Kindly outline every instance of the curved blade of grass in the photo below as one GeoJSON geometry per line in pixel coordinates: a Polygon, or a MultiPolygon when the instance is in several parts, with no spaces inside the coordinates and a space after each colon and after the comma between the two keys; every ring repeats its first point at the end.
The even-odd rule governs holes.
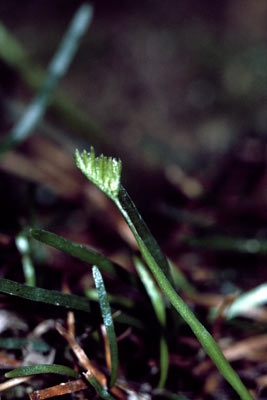
{"type": "Polygon", "coordinates": [[[149,229],[143,220],[130,197],[124,187],[121,184],[118,195],[114,201],[118,208],[122,214],[135,237],[135,238],[142,253],[144,252],[148,253],[150,258],[152,257],[154,261],[168,278],[172,283],[172,278],[170,274],[170,269],[167,260],[165,256],[162,252],[158,244],[151,233],[149,229]]]}
{"type": "Polygon", "coordinates": [[[211,237],[196,238],[192,237],[186,237],[182,240],[191,246],[196,247],[203,249],[208,249],[222,251],[227,251],[244,253],[253,254],[260,254],[267,255],[267,241],[263,239],[254,238],[250,239],[239,238],[224,236],[213,236],[211,237]]]}
{"type": "Polygon", "coordinates": [[[164,336],[162,336],[160,340],[160,379],[157,388],[159,389],[163,389],[165,386],[168,374],[169,364],[169,352],[167,342],[164,336]]]}
{"type": "MultiPolygon", "coordinates": [[[[155,283],[153,278],[143,263],[138,257],[134,257],[134,263],[139,276],[149,296],[153,306],[155,313],[160,324],[164,328],[166,324],[166,316],[164,300],[160,291],[155,283]]],[[[158,390],[164,388],[166,381],[168,372],[169,362],[168,348],[166,340],[162,334],[160,341],[160,378],[158,386],[158,390]]]]}
{"type": "Polygon", "coordinates": [[[175,287],[177,291],[180,290],[181,290],[185,293],[195,293],[196,291],[193,285],[189,282],[184,274],[179,267],[172,262],[173,261],[167,260],[169,261],[169,265],[171,270],[171,274],[173,278],[174,284],[175,287]]]}
{"type": "Polygon", "coordinates": [[[72,309],[81,311],[90,312],[90,308],[88,299],[79,296],[58,292],[60,291],[49,290],[41,288],[27,286],[11,280],[0,278],[0,292],[37,302],[40,302],[72,309]]]}
{"type": "Polygon", "coordinates": [[[115,399],[101,384],[93,374],[89,371],[85,372],[87,373],[83,373],[83,374],[89,382],[94,388],[100,397],[101,398],[105,400],[115,400],[115,399]]]}
{"type": "Polygon", "coordinates": [[[77,258],[90,264],[96,264],[105,272],[109,274],[114,276],[118,270],[123,269],[105,257],[101,254],[89,249],[86,247],[76,243],[70,241],[60,236],[42,229],[30,229],[29,232],[32,237],[37,240],[52,247],[71,255],[77,258]]]}
{"type": "Polygon", "coordinates": [[[241,294],[233,303],[226,312],[226,315],[228,319],[234,318],[236,316],[242,314],[240,315],[245,315],[247,309],[250,309],[255,308],[264,304],[267,303],[267,284],[265,283],[247,292],[241,294]]]}
{"type": "Polygon", "coordinates": [[[142,261],[138,257],[134,257],[134,263],[139,276],[144,286],[153,306],[156,315],[158,320],[162,327],[165,327],[166,323],[166,317],[165,306],[163,298],[161,293],[154,281],[154,280],[142,261]]]}
{"type": "MultiPolygon", "coordinates": [[[[45,76],[45,70],[31,60],[26,49],[10,31],[8,31],[4,25],[0,23],[0,59],[13,70],[14,70],[24,84],[33,91],[38,91],[41,89],[45,76]]],[[[106,136],[98,124],[90,117],[87,111],[84,111],[74,103],[72,98],[65,93],[57,90],[54,95],[50,108],[66,127],[88,141],[89,138],[95,142],[100,144],[106,143],[106,136]]]]}
{"type": "Polygon", "coordinates": [[[48,373],[55,373],[62,374],[73,377],[74,378],[78,378],[79,374],[75,371],[67,366],[55,364],[38,364],[40,365],[35,365],[18,368],[8,372],[4,374],[6,378],[14,378],[24,376],[39,374],[48,373]]]}
{"type": "Polygon", "coordinates": [[[0,348],[9,349],[21,349],[25,347],[26,346],[30,345],[34,351],[45,352],[51,350],[51,346],[50,346],[45,342],[41,340],[37,339],[19,338],[13,338],[9,337],[11,338],[0,338],[0,348]]]}
{"type": "Polygon", "coordinates": [[[35,270],[30,255],[30,248],[28,239],[25,234],[21,232],[16,238],[15,242],[18,249],[22,257],[22,263],[26,284],[30,286],[35,286],[36,284],[35,270]]]}
{"type": "MultiPolygon", "coordinates": [[[[115,303],[127,308],[133,308],[135,304],[134,301],[126,297],[107,294],[109,303],[115,303]]],[[[97,301],[98,301],[98,295],[97,290],[93,289],[94,288],[90,288],[85,291],[86,298],[87,296],[90,300],[97,301]]]]}
{"type": "Polygon", "coordinates": [[[106,329],[109,344],[111,364],[110,379],[110,387],[114,386],[117,378],[118,372],[118,353],[117,344],[114,326],[110,307],[106,290],[104,284],[102,276],[99,270],[96,266],[93,266],[92,272],[99,299],[100,307],[104,324],[106,329]]]}
{"type": "Polygon", "coordinates": [[[44,82],[43,87],[40,92],[35,98],[29,106],[27,110],[22,117],[13,128],[8,138],[0,145],[0,154],[1,154],[11,149],[28,137],[44,114],[46,109],[59,82],[66,72],[77,50],[82,37],[86,31],[91,22],[93,13],[92,8],[89,4],[82,4],[75,14],[59,46],[58,50],[52,59],[47,72],[46,78],[44,82]]]}
{"type": "MultiPolygon", "coordinates": [[[[142,254],[147,264],[151,270],[160,287],[173,306],[191,328],[201,344],[222,374],[243,400],[252,400],[252,397],[238,376],[223,355],[219,347],[207,330],[199,321],[183,300],[176,292],[173,287],[169,278],[167,260],[163,255],[157,243],[144,223],[138,211],[125,189],[120,184],[118,194],[112,193],[111,195],[106,193],[104,184],[105,176],[108,172],[103,170],[99,177],[100,181],[97,186],[113,200],[122,214],[133,233],[136,239],[142,254]]],[[[87,177],[91,180],[90,171],[90,154],[87,155],[86,163],[76,150],[76,161],[77,165],[87,177]]],[[[117,177],[115,182],[121,178],[117,177]]]]}
{"type": "Polygon", "coordinates": [[[181,394],[177,394],[170,392],[166,390],[156,390],[154,393],[155,395],[164,396],[172,400],[190,400],[189,398],[181,394]]]}
{"type": "MultiPolygon", "coordinates": [[[[236,391],[243,400],[251,400],[253,399],[242,382],[239,377],[225,358],[217,344],[207,330],[199,321],[187,305],[177,293],[163,271],[157,263],[154,256],[151,254],[149,249],[143,241],[139,238],[138,244],[142,254],[146,262],[153,274],[163,292],[176,310],[190,327],[202,346],[225,378],[236,391]]],[[[117,206],[122,213],[128,225],[134,227],[135,221],[140,221],[137,209],[132,206],[132,202],[129,198],[129,214],[127,213],[128,201],[129,196],[123,188],[122,192],[123,202],[123,208],[120,203],[121,195],[116,201],[117,206]],[[133,211],[138,214],[134,216],[133,211]]]]}
{"type": "Polygon", "coordinates": [[[114,316],[114,318],[113,319],[122,324],[128,325],[138,329],[140,330],[144,330],[145,328],[143,322],[138,319],[127,314],[121,312],[119,315],[114,316]]]}

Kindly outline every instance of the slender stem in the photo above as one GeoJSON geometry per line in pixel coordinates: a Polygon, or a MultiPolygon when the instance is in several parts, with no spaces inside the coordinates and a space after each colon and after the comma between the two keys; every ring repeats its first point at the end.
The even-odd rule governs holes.
{"type": "Polygon", "coordinates": [[[151,235],[125,189],[121,185],[118,197],[114,201],[121,212],[135,237],[144,258],[156,279],[160,287],[171,303],[177,311],[190,327],[207,353],[225,378],[236,391],[243,400],[252,400],[253,398],[249,393],[239,377],[228,362],[222,353],[219,347],[207,330],[198,320],[186,304],[176,292],[170,282],[167,278],[164,270],[157,261],[157,257],[162,254],[155,240],[150,238],[143,240],[142,234],[151,235]],[[151,243],[153,250],[151,252],[151,243]]]}

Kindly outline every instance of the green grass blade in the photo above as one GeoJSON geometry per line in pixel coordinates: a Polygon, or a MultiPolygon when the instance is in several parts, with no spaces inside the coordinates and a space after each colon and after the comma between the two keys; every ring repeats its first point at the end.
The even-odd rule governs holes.
{"type": "Polygon", "coordinates": [[[233,318],[239,315],[246,315],[246,310],[255,308],[263,305],[267,303],[267,284],[265,283],[247,292],[241,294],[233,303],[226,312],[227,319],[233,318]]]}
{"type": "Polygon", "coordinates": [[[110,350],[111,366],[110,387],[114,386],[117,378],[118,372],[118,352],[117,343],[113,321],[110,307],[106,290],[104,284],[102,276],[99,270],[96,266],[93,266],[92,273],[93,271],[93,276],[95,284],[98,294],[100,306],[104,324],[106,329],[109,345],[110,350]]]}
{"type": "Polygon", "coordinates": [[[50,346],[45,342],[41,340],[37,339],[19,338],[8,337],[4,338],[0,338],[0,348],[7,349],[21,349],[25,347],[26,346],[31,346],[31,347],[34,351],[45,352],[51,350],[51,346],[50,346]]]}
{"type": "Polygon", "coordinates": [[[165,386],[168,374],[169,364],[169,355],[168,346],[166,340],[164,336],[162,336],[160,340],[160,372],[161,370],[160,377],[160,378],[157,389],[163,389],[165,386]]]}
{"type": "MultiPolygon", "coordinates": [[[[166,324],[166,317],[165,306],[163,298],[161,293],[159,289],[155,283],[153,278],[143,263],[138,257],[134,257],[134,263],[139,276],[149,296],[153,306],[155,313],[160,324],[164,328],[166,324]]],[[[159,390],[160,389],[164,388],[167,377],[169,364],[169,359],[168,348],[166,340],[163,335],[160,340],[160,378],[158,386],[159,390]]]]}
{"type": "Polygon", "coordinates": [[[58,292],[60,291],[49,290],[41,288],[27,286],[11,280],[0,278],[0,292],[37,302],[40,302],[53,305],[81,311],[90,312],[90,308],[88,299],[79,296],[58,292]]]}
{"type": "MultiPolygon", "coordinates": [[[[40,90],[46,74],[44,69],[30,60],[27,51],[12,33],[8,31],[4,25],[0,23],[0,59],[12,69],[16,72],[22,82],[29,88],[35,92],[40,90]]],[[[95,121],[92,120],[87,111],[83,111],[80,107],[75,104],[68,94],[57,90],[54,95],[52,103],[50,106],[51,111],[60,119],[63,125],[88,141],[93,139],[95,143],[102,144],[106,142],[106,136],[95,121]]]]}
{"type": "Polygon", "coordinates": [[[171,274],[173,278],[174,284],[175,287],[177,291],[181,290],[182,292],[187,293],[195,293],[196,291],[193,285],[189,282],[184,274],[179,267],[169,260],[170,270],[171,268],[171,274]]]}
{"type": "Polygon", "coordinates": [[[123,269],[105,257],[101,254],[89,249],[86,247],[76,243],[70,241],[62,237],[48,231],[40,229],[30,229],[30,235],[35,239],[41,242],[59,250],[71,255],[92,265],[97,264],[104,272],[114,276],[117,274],[117,271],[123,269]]]}
{"type": "Polygon", "coordinates": [[[28,239],[25,234],[21,233],[15,238],[16,245],[22,257],[22,263],[25,280],[26,284],[30,286],[35,286],[36,284],[36,279],[34,266],[31,259],[30,254],[30,248],[28,239]]]}
{"type": "Polygon", "coordinates": [[[174,400],[190,400],[189,398],[181,394],[177,394],[170,392],[166,390],[157,390],[153,393],[155,393],[155,395],[163,396],[169,399],[174,400]]]}
{"type": "Polygon", "coordinates": [[[162,252],[158,244],[151,233],[149,229],[143,220],[130,197],[124,187],[121,184],[118,196],[115,200],[115,203],[124,217],[126,221],[134,235],[137,242],[141,250],[145,249],[154,260],[168,278],[168,279],[172,281],[170,273],[170,269],[167,260],[165,256],[162,252]]]}
{"type": "Polygon", "coordinates": [[[35,365],[18,368],[8,372],[5,375],[6,378],[14,378],[24,376],[39,374],[48,373],[54,373],[63,374],[77,379],[79,375],[78,374],[77,372],[70,368],[66,366],[54,364],[38,364],[40,365],[35,365]]]}
{"type": "Polygon", "coordinates": [[[153,278],[143,263],[138,257],[134,257],[134,263],[139,276],[144,286],[153,306],[156,315],[158,320],[162,327],[165,327],[166,323],[166,317],[165,306],[164,301],[162,295],[153,278]]]}
{"type": "Polygon", "coordinates": [[[144,330],[145,328],[143,322],[138,319],[127,314],[121,312],[120,314],[115,316],[114,319],[115,320],[120,323],[126,325],[131,326],[135,328],[140,330],[144,330]]]}
{"type": "Polygon", "coordinates": [[[86,372],[88,373],[83,373],[83,374],[89,382],[94,388],[98,394],[100,398],[104,399],[105,400],[115,400],[115,399],[101,384],[93,374],[86,372]]]}
{"type": "Polygon", "coordinates": [[[224,251],[244,253],[251,254],[258,254],[267,255],[267,241],[264,239],[253,238],[251,239],[238,238],[226,236],[219,235],[210,237],[197,238],[191,237],[184,237],[183,242],[193,247],[196,247],[202,249],[208,249],[218,251],[224,251]]]}
{"type": "Polygon", "coordinates": [[[221,373],[232,386],[243,400],[251,400],[253,399],[242,382],[239,377],[225,358],[217,344],[209,333],[196,317],[186,304],[176,292],[173,287],[157,264],[155,263],[153,258],[147,260],[147,262],[159,285],[173,306],[190,327],[199,341],[221,373]]]}
{"type": "Polygon", "coordinates": [[[1,154],[12,148],[27,138],[34,129],[43,116],[57,86],[60,80],[66,72],[78,48],[81,39],[91,22],[92,18],[92,6],[83,3],[75,14],[59,46],[58,50],[52,59],[48,69],[45,81],[42,88],[39,93],[28,107],[26,111],[14,127],[9,136],[0,146],[0,154],[1,154]]]}
{"type": "MultiPolygon", "coordinates": [[[[135,304],[134,301],[126,297],[107,294],[109,303],[114,303],[127,308],[134,308],[135,304]]],[[[97,290],[93,289],[94,288],[90,288],[85,291],[86,298],[87,296],[90,300],[97,301],[98,301],[98,295],[97,290]]]]}

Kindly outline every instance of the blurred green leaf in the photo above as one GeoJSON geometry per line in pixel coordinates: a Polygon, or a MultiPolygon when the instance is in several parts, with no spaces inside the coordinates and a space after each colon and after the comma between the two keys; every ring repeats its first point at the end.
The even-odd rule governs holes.
{"type": "Polygon", "coordinates": [[[134,257],[134,263],[139,276],[144,286],[153,306],[156,315],[162,327],[166,326],[166,317],[165,306],[164,301],[162,295],[153,278],[146,267],[138,257],[134,257]]]}
{"type": "Polygon", "coordinates": [[[89,249],[84,246],[70,241],[62,237],[50,232],[40,229],[30,229],[30,235],[35,239],[52,247],[71,255],[84,261],[91,265],[96,264],[105,272],[111,275],[116,275],[116,271],[122,268],[117,265],[105,257],[101,254],[89,249]]]}
{"type": "Polygon", "coordinates": [[[79,374],[77,372],[70,368],[66,366],[54,364],[38,364],[40,365],[35,365],[18,368],[8,372],[5,375],[6,378],[14,378],[24,376],[39,374],[48,373],[55,373],[62,374],[73,377],[74,378],[78,378],[79,374]]]}
{"type": "Polygon", "coordinates": [[[105,400],[115,400],[115,398],[111,395],[109,393],[101,384],[94,375],[90,373],[90,371],[83,373],[83,374],[89,382],[94,388],[100,397],[101,398],[105,400]]]}
{"type": "Polygon", "coordinates": [[[95,284],[98,294],[100,307],[104,324],[106,329],[109,346],[110,351],[111,369],[110,383],[110,387],[114,386],[117,378],[118,372],[118,353],[116,336],[110,307],[107,294],[102,276],[99,270],[96,266],[93,266],[92,273],[93,271],[93,276],[95,284]]]}
{"type": "Polygon", "coordinates": [[[31,347],[34,351],[45,352],[51,350],[51,346],[50,346],[45,342],[41,340],[37,339],[23,338],[17,338],[7,337],[5,338],[0,338],[0,348],[9,349],[21,349],[25,347],[26,346],[30,345],[31,347]]]}
{"type": "MultiPolygon", "coordinates": [[[[63,77],[76,53],[81,40],[91,22],[93,13],[92,8],[89,4],[82,4],[74,16],[59,46],[58,50],[50,62],[43,86],[20,119],[15,125],[7,138],[0,146],[0,154],[1,154],[11,149],[29,136],[43,116],[50,102],[56,88],[61,78],[63,77]]],[[[15,41],[10,41],[18,52],[20,47],[15,46],[15,41]]]]}

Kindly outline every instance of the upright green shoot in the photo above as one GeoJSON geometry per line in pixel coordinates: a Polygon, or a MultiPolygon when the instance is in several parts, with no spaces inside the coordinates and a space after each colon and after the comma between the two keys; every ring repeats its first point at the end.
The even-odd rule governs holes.
{"type": "Polygon", "coordinates": [[[251,400],[252,397],[236,373],[225,358],[217,344],[205,328],[199,321],[186,304],[176,292],[168,276],[168,264],[166,259],[163,255],[156,241],[143,221],[134,204],[126,191],[120,183],[120,169],[114,177],[114,165],[120,165],[120,162],[114,159],[110,160],[103,156],[96,158],[92,149],[90,153],[83,152],[81,156],[77,150],[75,154],[76,163],[83,173],[107,195],[112,199],[121,212],[133,233],[136,239],[144,259],[151,270],[160,287],[173,306],[191,328],[201,344],[222,374],[243,400],[251,400]],[[92,172],[95,168],[98,169],[97,174],[92,172]]]}
{"type": "Polygon", "coordinates": [[[161,293],[149,271],[147,269],[143,263],[138,257],[134,257],[134,261],[136,269],[141,280],[145,288],[153,306],[156,315],[162,330],[160,341],[160,377],[158,385],[158,389],[163,389],[165,385],[167,379],[169,364],[169,355],[167,342],[164,334],[164,330],[166,326],[166,316],[164,300],[161,293]]]}

